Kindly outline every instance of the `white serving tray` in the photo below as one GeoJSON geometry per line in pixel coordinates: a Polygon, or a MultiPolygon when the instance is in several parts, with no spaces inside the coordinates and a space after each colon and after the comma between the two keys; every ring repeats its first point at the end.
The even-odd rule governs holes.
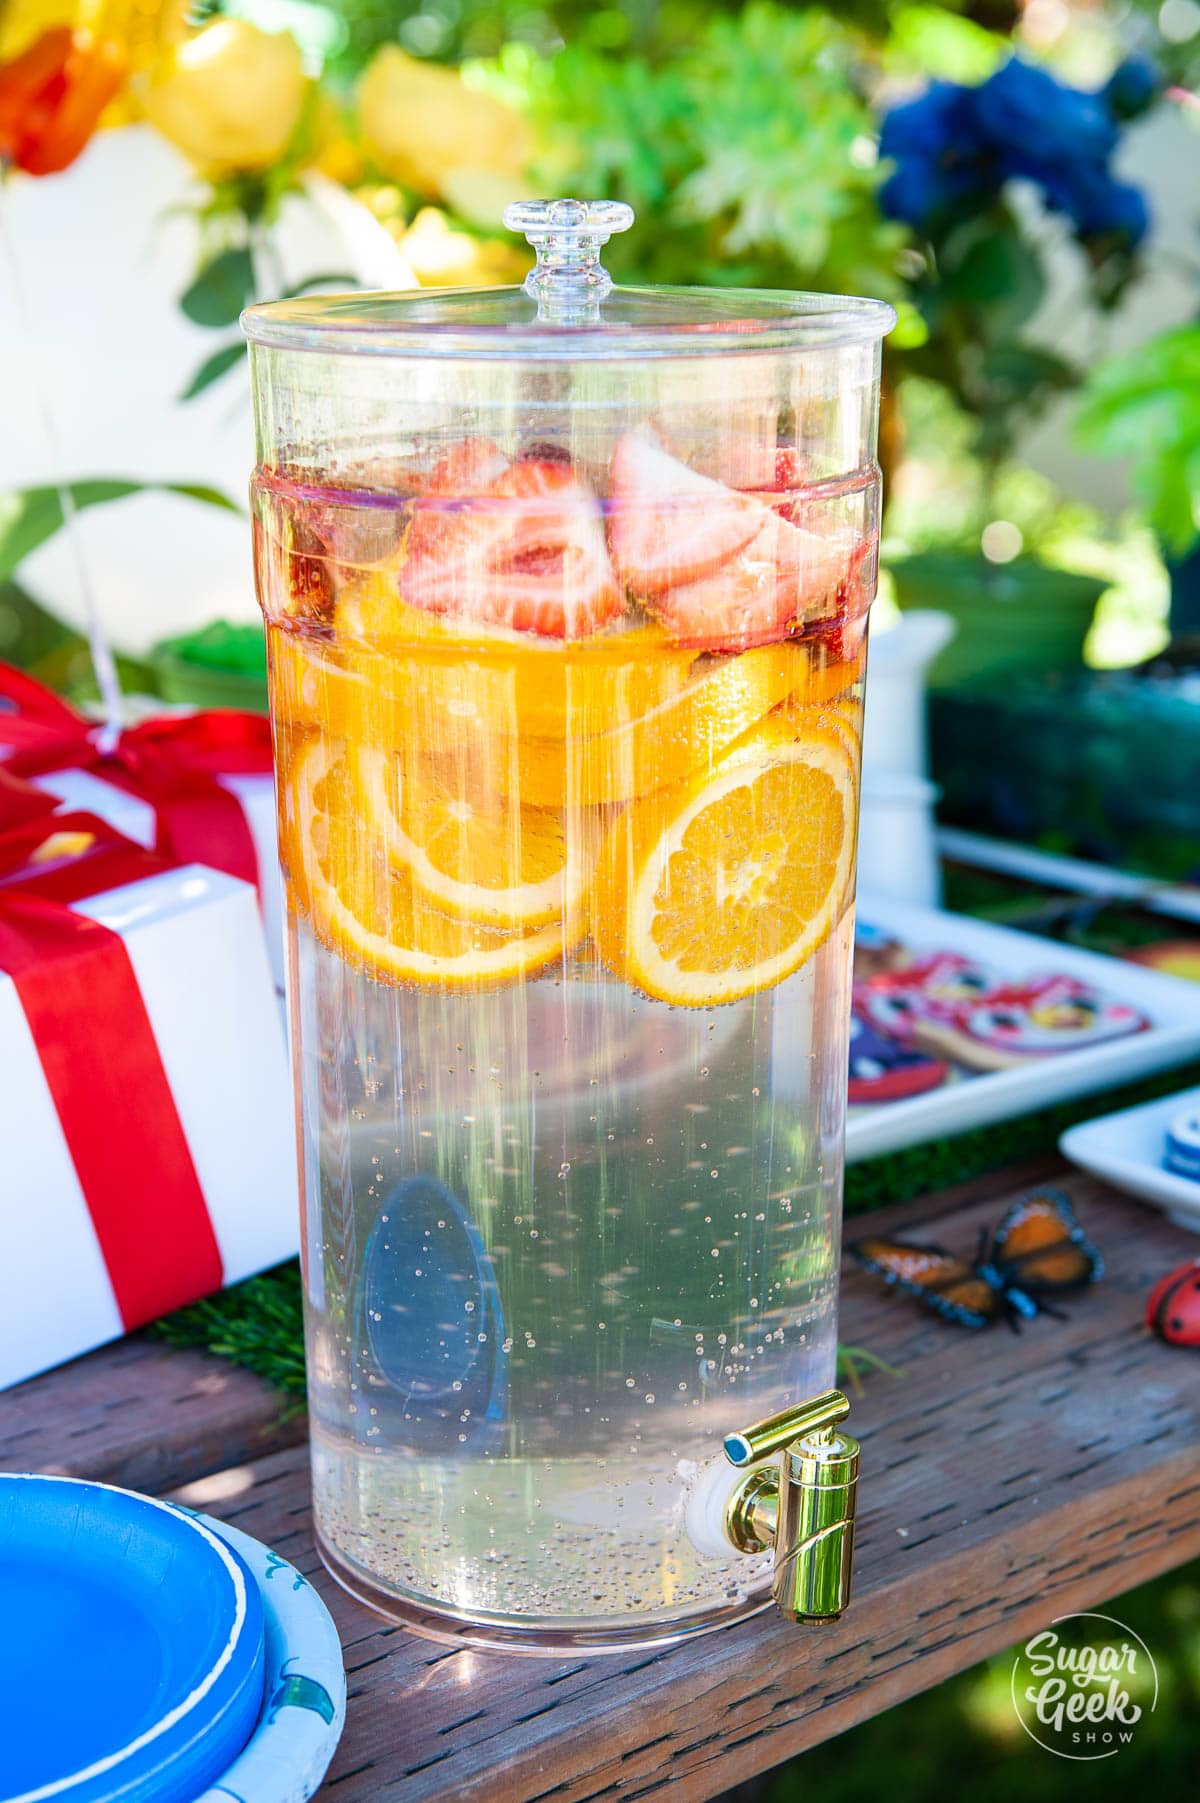
{"type": "Polygon", "coordinates": [[[1168,1126],[1177,1116],[1200,1109],[1200,1086],[1168,1097],[1141,1104],[1071,1128],[1059,1140],[1060,1149],[1069,1160],[1117,1188],[1165,1210],[1178,1225],[1200,1233],[1200,1182],[1167,1170],[1162,1163],[1168,1126]]]}
{"type": "Polygon", "coordinates": [[[945,911],[907,906],[878,896],[860,895],[857,910],[858,921],[894,937],[915,951],[949,950],[976,959],[1017,980],[1051,972],[1074,975],[1139,1008],[1153,1023],[1146,1031],[1077,1051],[1052,1055],[1016,1068],[968,1076],[933,1091],[903,1100],[849,1109],[845,1151],[848,1163],[1003,1120],[1131,1080],[1183,1062],[1200,1053],[1200,986],[1144,967],[945,911]]]}

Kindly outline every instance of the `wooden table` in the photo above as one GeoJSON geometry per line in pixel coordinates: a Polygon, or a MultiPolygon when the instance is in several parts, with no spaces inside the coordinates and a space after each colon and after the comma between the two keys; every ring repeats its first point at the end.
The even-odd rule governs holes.
{"type": "Polygon", "coordinates": [[[1109,1263],[1104,1283],[1072,1301],[1067,1322],[1039,1318],[1018,1339],[999,1327],[973,1336],[924,1316],[853,1267],[845,1275],[841,1337],[882,1355],[901,1375],[872,1374],[850,1420],[863,1445],[856,1600],[838,1624],[797,1630],[769,1614],[674,1649],[593,1660],[524,1659],[440,1646],[389,1625],[344,1595],[325,1575],[312,1549],[303,1418],[281,1415],[278,1396],[255,1378],[218,1360],[137,1337],[0,1396],[0,1467],[75,1472],[169,1494],[230,1521],[278,1549],[318,1584],[341,1630],[350,1685],[347,1730],[321,1796],[343,1803],[486,1797],[490,1803],[575,1803],[655,1797],[671,1784],[678,1800],[708,1798],[1014,1643],[1062,1612],[1089,1608],[1200,1553],[1200,1367],[1194,1354],[1162,1347],[1142,1327],[1143,1300],[1154,1278],[1199,1250],[1194,1237],[1089,1179],[1042,1164],[850,1223],[847,1232],[927,1229],[956,1248],[973,1249],[978,1225],[995,1220],[1009,1195],[1038,1175],[1060,1176],[1109,1263]]]}

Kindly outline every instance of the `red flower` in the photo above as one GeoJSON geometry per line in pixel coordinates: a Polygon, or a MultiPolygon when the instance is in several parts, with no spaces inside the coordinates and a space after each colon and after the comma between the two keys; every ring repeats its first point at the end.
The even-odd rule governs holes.
{"type": "Polygon", "coordinates": [[[97,38],[87,31],[61,26],[44,31],[25,51],[0,67],[0,164],[8,162],[32,175],[44,175],[63,170],[76,159],[94,131],[100,115],[121,86],[127,68],[124,47],[113,39],[97,38]]]}

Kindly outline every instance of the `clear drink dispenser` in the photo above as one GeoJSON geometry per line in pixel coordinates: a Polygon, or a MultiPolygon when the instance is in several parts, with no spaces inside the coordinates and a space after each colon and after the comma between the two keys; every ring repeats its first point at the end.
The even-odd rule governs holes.
{"type": "Polygon", "coordinates": [[[668,1643],[777,1602],[797,1620],[835,1616],[847,1598],[857,1457],[834,1389],[856,827],[868,608],[875,590],[879,494],[875,447],[881,341],[894,316],[880,302],[800,293],[614,287],[600,262],[605,240],[632,218],[620,204],[563,200],[509,209],[537,255],[523,288],[326,296],[253,307],[246,316],[256,396],[255,557],[269,646],[304,1214],[303,1251],[315,1514],[323,1559],[347,1589],[401,1622],[456,1641],[556,1652],[668,1643]]]}

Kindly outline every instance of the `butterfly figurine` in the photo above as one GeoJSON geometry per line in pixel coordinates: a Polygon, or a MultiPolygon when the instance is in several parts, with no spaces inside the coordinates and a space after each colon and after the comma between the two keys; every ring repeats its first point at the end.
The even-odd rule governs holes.
{"type": "Polygon", "coordinates": [[[1041,1312],[1063,1319],[1062,1312],[1046,1298],[1055,1293],[1081,1289],[1103,1276],[1103,1259],[1077,1222],[1069,1198],[1061,1191],[1049,1188],[1026,1195],[1009,1208],[992,1234],[984,1227],[974,1260],[962,1258],[939,1247],[883,1237],[866,1237],[848,1248],[859,1263],[949,1322],[973,1329],[983,1328],[1002,1315],[1014,1331],[1041,1312]]]}

